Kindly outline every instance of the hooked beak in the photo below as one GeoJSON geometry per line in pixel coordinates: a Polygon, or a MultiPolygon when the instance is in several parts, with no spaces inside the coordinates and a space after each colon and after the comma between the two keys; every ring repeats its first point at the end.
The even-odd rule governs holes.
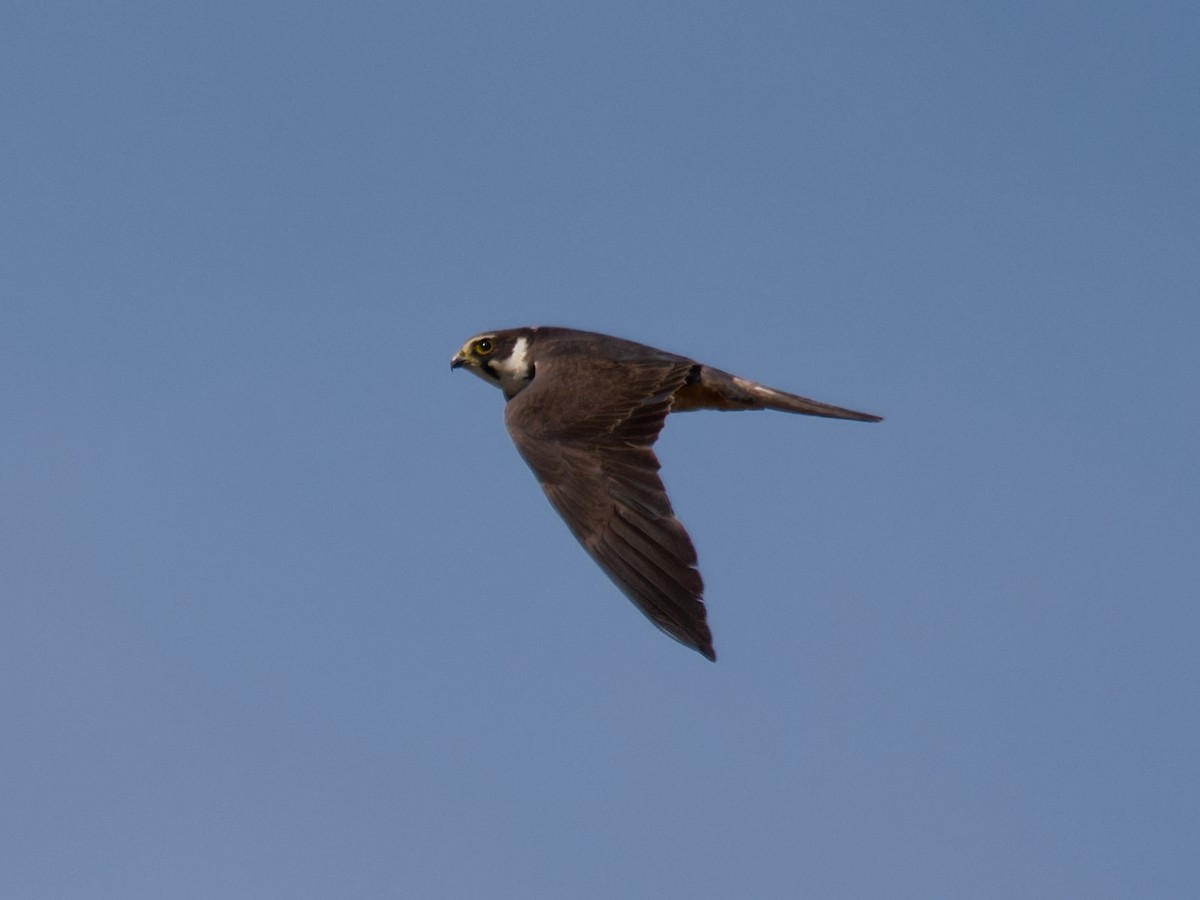
{"type": "Polygon", "coordinates": [[[466,364],[466,360],[460,351],[453,356],[450,365],[452,370],[462,367],[466,364]]]}

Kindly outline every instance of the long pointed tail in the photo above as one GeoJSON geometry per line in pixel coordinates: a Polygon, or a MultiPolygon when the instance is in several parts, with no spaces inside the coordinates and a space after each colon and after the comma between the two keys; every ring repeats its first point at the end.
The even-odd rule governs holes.
{"type": "Polygon", "coordinates": [[[687,383],[677,392],[671,411],[685,411],[699,409],[739,410],[770,409],[800,414],[839,419],[869,422],[882,422],[882,417],[824,403],[769,387],[707,366],[695,365],[687,383]]]}
{"type": "Polygon", "coordinates": [[[867,413],[852,410],[824,403],[800,396],[772,389],[756,383],[751,382],[743,386],[748,393],[761,402],[761,408],[772,409],[801,414],[839,419],[869,422],[882,422],[882,417],[867,413]]]}

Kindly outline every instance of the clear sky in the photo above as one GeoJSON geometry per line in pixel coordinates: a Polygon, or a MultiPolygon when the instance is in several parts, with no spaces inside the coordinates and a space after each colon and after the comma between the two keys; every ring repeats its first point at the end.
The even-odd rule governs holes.
{"type": "Polygon", "coordinates": [[[1200,7],[1194,2],[1031,3],[77,3],[42,0],[8,5],[0,33],[0,891],[2,898],[1147,898],[1200,897],[1200,427],[1200,7]],[[880,426],[759,413],[672,416],[658,445],[668,488],[699,549],[719,661],[715,666],[656,632],[592,564],[548,505],[503,430],[501,394],[447,364],[470,334],[521,324],[563,324],[631,337],[782,388],[888,417],[880,426]]]}

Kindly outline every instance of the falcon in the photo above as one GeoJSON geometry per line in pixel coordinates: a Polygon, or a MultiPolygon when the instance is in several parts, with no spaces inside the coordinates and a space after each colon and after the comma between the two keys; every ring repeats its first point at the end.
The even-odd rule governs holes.
{"type": "Polygon", "coordinates": [[[660,464],[652,448],[669,413],[701,409],[734,410],[767,409],[830,418],[877,423],[881,418],[777,390],[684,357],[604,334],[554,327],[526,327],[481,333],[469,339],[451,359],[451,369],[465,368],[501,389],[506,399],[505,424],[518,451],[533,471],[550,502],[594,561],[651,621],[666,634],[715,662],[716,658],[703,600],[703,585],[692,540],[674,513],[659,473],[660,464]]]}

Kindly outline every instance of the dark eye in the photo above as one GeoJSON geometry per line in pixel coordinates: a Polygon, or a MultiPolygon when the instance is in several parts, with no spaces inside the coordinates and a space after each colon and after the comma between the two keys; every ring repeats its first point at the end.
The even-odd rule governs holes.
{"type": "Polygon", "coordinates": [[[492,341],[488,339],[481,339],[476,342],[474,346],[474,352],[478,355],[482,356],[490,354],[494,349],[492,341]]]}

